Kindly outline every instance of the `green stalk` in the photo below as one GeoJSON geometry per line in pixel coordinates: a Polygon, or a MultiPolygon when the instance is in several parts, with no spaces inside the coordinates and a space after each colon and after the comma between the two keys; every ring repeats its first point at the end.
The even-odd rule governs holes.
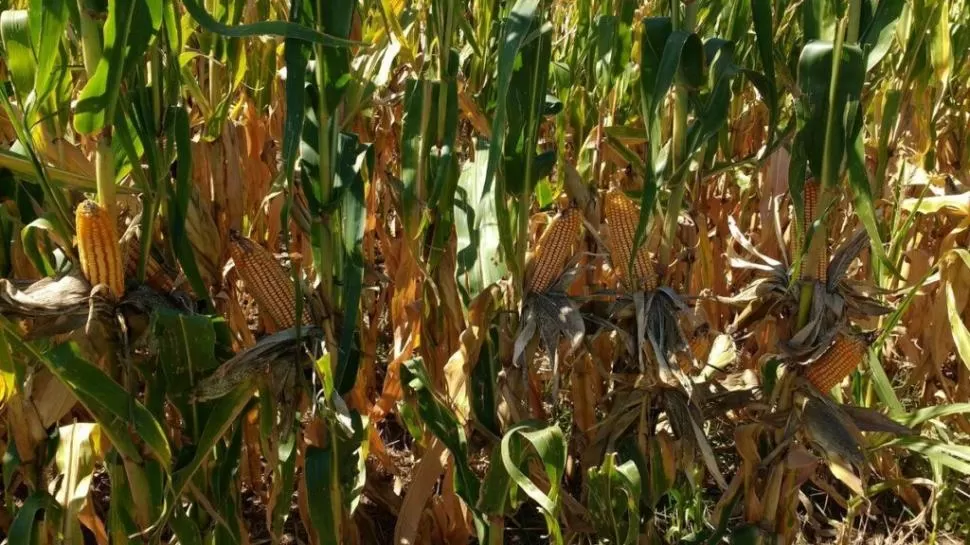
{"type": "MultiPolygon", "coordinates": [[[[679,168],[683,162],[689,160],[686,156],[687,119],[688,101],[687,91],[679,75],[674,87],[673,124],[672,129],[671,154],[671,163],[675,169],[679,168]]],[[[675,176],[670,181],[670,194],[666,212],[663,236],[663,243],[660,250],[660,262],[666,265],[671,262],[679,215],[686,190],[684,176],[675,176]]],[[[679,8],[680,0],[672,0],[671,12],[672,25],[674,30],[685,30],[689,32],[693,30],[695,24],[698,6],[698,2],[692,2],[687,5],[682,19],[679,8]]]]}
{"type": "MultiPolygon", "coordinates": [[[[454,21],[454,4],[453,0],[443,0],[447,6],[443,15],[443,29],[442,34],[439,38],[439,61],[438,66],[439,80],[444,90],[444,83],[447,77],[448,65],[450,58],[450,45],[451,37],[454,21]]],[[[444,135],[447,115],[447,100],[444,99],[446,93],[442,92],[438,102],[438,130],[437,135],[440,140],[444,135]]]]}
{"type": "Polygon", "coordinates": [[[851,0],[848,9],[848,24],[845,38],[848,43],[856,43],[858,40],[860,27],[861,9],[862,0],[851,0]]]}
{"type": "MultiPolygon", "coordinates": [[[[320,169],[319,180],[322,203],[330,203],[333,180],[332,161],[334,149],[330,128],[332,116],[326,106],[326,83],[323,46],[317,44],[314,48],[316,81],[318,92],[318,138],[320,169]]],[[[319,263],[315,263],[320,279],[320,289],[325,300],[330,304],[334,303],[333,276],[334,266],[333,262],[332,221],[324,217],[317,231],[319,246],[322,250],[316,257],[319,263]]],[[[317,0],[317,17],[321,17],[323,10],[322,0],[317,0]]],[[[322,22],[318,20],[316,25],[318,30],[323,31],[322,22]]]]}
{"type": "MultiPolygon", "coordinates": [[[[416,170],[416,176],[417,183],[415,198],[417,202],[417,209],[406,212],[411,216],[418,215],[418,219],[423,224],[423,207],[427,206],[427,173],[428,167],[427,163],[428,155],[425,150],[429,149],[429,131],[431,120],[432,100],[433,90],[431,81],[427,79],[422,79],[422,100],[420,132],[416,170]]],[[[416,228],[419,223],[415,222],[416,228]]]]}
{"type": "Polygon", "coordinates": [[[112,220],[116,217],[115,213],[116,197],[114,159],[111,144],[112,136],[110,127],[106,127],[99,140],[96,152],[96,178],[98,203],[107,210],[112,220]]]}
{"type": "Polygon", "coordinates": [[[216,105],[220,103],[219,92],[222,84],[221,81],[220,67],[215,59],[216,53],[216,47],[214,43],[210,51],[210,55],[208,61],[208,70],[209,74],[208,87],[209,105],[216,105]]]}
{"type": "Polygon", "coordinates": [[[489,541],[488,545],[502,545],[504,542],[504,518],[500,516],[492,516],[490,520],[488,535],[489,541]]]}
{"type": "MultiPolygon", "coordinates": [[[[111,145],[111,127],[106,127],[102,133],[97,146],[95,159],[96,175],[97,202],[107,210],[109,216],[113,221],[116,216],[115,206],[116,196],[114,180],[115,175],[111,145]]],[[[92,78],[102,57],[103,51],[102,39],[99,30],[99,26],[89,14],[85,0],[78,0],[82,50],[85,72],[88,78],[92,78]]],[[[114,111],[108,111],[107,120],[112,120],[114,111]]]]}

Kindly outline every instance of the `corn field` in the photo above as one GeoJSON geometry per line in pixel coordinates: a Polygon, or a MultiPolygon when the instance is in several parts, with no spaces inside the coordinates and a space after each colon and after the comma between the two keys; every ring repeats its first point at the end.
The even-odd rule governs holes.
{"type": "Polygon", "coordinates": [[[0,544],[613,544],[966,543],[970,530],[970,2],[954,0],[0,0],[0,544]]]}

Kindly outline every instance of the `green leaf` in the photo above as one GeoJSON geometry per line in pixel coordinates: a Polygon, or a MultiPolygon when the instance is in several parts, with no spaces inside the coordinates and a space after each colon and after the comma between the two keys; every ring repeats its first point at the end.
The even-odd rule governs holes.
{"type": "Polygon", "coordinates": [[[802,17],[802,26],[805,42],[816,40],[835,40],[837,20],[843,15],[840,2],[836,0],[815,0],[810,2],[805,2],[799,5],[802,17]]]}
{"type": "Polygon", "coordinates": [[[202,464],[212,453],[213,449],[226,433],[249,402],[255,390],[255,386],[251,384],[243,384],[231,393],[219,399],[209,412],[203,431],[195,448],[195,454],[191,460],[174,474],[172,488],[177,498],[181,495],[189,481],[202,464]]]}
{"type": "Polygon", "coordinates": [[[170,393],[177,393],[194,387],[198,379],[219,364],[215,356],[216,337],[211,317],[203,315],[190,315],[164,309],[160,309],[152,315],[152,335],[157,343],[160,367],[165,374],[170,393]]]}
{"type": "Polygon", "coordinates": [[[880,0],[877,6],[871,22],[865,30],[859,41],[866,53],[866,70],[870,71],[884,58],[890,47],[895,33],[895,28],[905,4],[905,0],[880,0]]]}
{"type": "Polygon", "coordinates": [[[899,273],[886,253],[875,212],[870,182],[865,163],[863,138],[861,132],[847,151],[848,155],[848,179],[853,191],[854,199],[853,203],[856,214],[865,228],[870,239],[870,246],[875,256],[887,270],[892,271],[895,276],[900,277],[899,273]]]}
{"type": "MultiPolygon", "coordinates": [[[[498,179],[506,196],[513,196],[521,203],[530,203],[535,184],[541,176],[543,167],[537,160],[538,129],[547,113],[546,99],[552,48],[552,29],[537,18],[528,32],[530,36],[519,50],[516,67],[513,71],[508,94],[506,98],[507,124],[504,146],[502,176],[498,179]]],[[[554,112],[556,107],[554,103],[548,105],[548,109],[554,112]]],[[[524,240],[515,242],[523,245],[524,240]]]]}
{"type": "Polygon", "coordinates": [[[63,343],[46,352],[39,352],[31,344],[21,341],[10,323],[4,319],[0,324],[6,331],[8,340],[13,348],[19,352],[26,354],[43,363],[60,381],[64,383],[85,407],[94,415],[96,420],[117,450],[134,461],[141,461],[139,450],[132,441],[129,425],[159,461],[166,467],[170,465],[172,455],[165,432],[161,425],[145,407],[102,371],[84,359],[75,343],[63,343]]]}
{"type": "Polygon", "coordinates": [[[456,273],[459,289],[466,304],[491,284],[499,280],[509,272],[502,257],[500,237],[496,207],[495,185],[486,186],[486,178],[488,155],[488,144],[480,139],[476,145],[474,161],[467,162],[460,176],[454,204],[454,212],[457,241],[457,264],[456,273]]]}
{"type": "Polygon", "coordinates": [[[636,545],[640,530],[640,512],[641,478],[634,461],[628,461],[617,467],[616,453],[609,452],[600,467],[590,468],[588,482],[590,516],[599,536],[603,538],[609,538],[609,543],[620,545],[636,545]]]}
{"type": "Polygon", "coordinates": [[[323,33],[303,25],[285,21],[264,21],[256,23],[230,26],[217,21],[206,9],[195,0],[183,0],[183,4],[189,14],[207,31],[226,36],[240,38],[269,35],[296,39],[329,47],[343,47],[369,45],[359,42],[340,38],[323,33]]]}
{"type": "MultiPolygon", "coordinates": [[[[6,87],[0,84],[0,105],[14,129],[18,140],[17,144],[21,149],[20,153],[28,158],[27,165],[21,163],[21,167],[30,166],[43,191],[45,206],[56,214],[54,225],[62,240],[70,240],[73,235],[73,215],[69,211],[63,191],[56,191],[54,185],[48,177],[46,168],[37,151],[31,134],[22,115],[15,110],[6,91],[6,87]]],[[[5,166],[14,170],[10,162],[15,162],[16,154],[9,152],[0,152],[0,160],[5,160],[5,166]]],[[[21,210],[29,209],[22,205],[21,210]]]]}
{"type": "Polygon", "coordinates": [[[440,85],[422,78],[408,80],[406,84],[404,103],[404,117],[401,133],[401,154],[402,210],[405,229],[412,239],[419,237],[423,227],[422,217],[429,203],[423,201],[427,199],[430,180],[428,163],[431,155],[431,144],[435,140],[434,129],[437,125],[430,123],[432,112],[436,111],[434,99],[441,94],[437,92],[440,85]]]}
{"type": "Polygon", "coordinates": [[[160,8],[157,23],[153,18],[154,10],[149,7],[157,1],[141,0],[108,0],[108,17],[104,26],[104,42],[103,55],[100,59],[93,75],[87,82],[78,97],[75,109],[74,128],[81,134],[90,135],[102,130],[114,116],[116,106],[127,63],[134,62],[141,57],[147,47],[152,32],[159,28],[160,20],[160,8]]]}
{"type": "Polygon", "coordinates": [[[44,100],[56,82],[55,76],[61,72],[54,69],[55,62],[59,56],[60,43],[63,38],[69,15],[68,0],[40,0],[30,2],[29,12],[31,39],[36,51],[37,59],[35,89],[35,99],[39,102],[44,100]]]}
{"type": "MultiPolygon", "coordinates": [[[[287,105],[283,130],[282,166],[291,194],[294,190],[293,181],[293,175],[306,114],[305,107],[305,88],[308,52],[304,42],[295,38],[290,37],[284,41],[284,60],[286,68],[285,96],[287,105]]],[[[300,12],[303,2],[292,2],[290,8],[290,22],[300,21],[301,16],[300,12]]]]}
{"type": "Polygon", "coordinates": [[[835,44],[816,41],[808,44],[803,48],[798,65],[798,85],[804,96],[803,112],[799,117],[799,130],[796,137],[799,145],[804,148],[813,174],[825,184],[830,185],[835,184],[839,178],[838,174],[844,161],[845,154],[861,129],[862,116],[856,116],[854,122],[848,123],[849,102],[858,103],[861,95],[865,72],[865,60],[860,47],[846,44],[842,45],[837,81],[833,80],[833,61],[835,54],[835,44]],[[834,97],[834,103],[830,104],[830,95],[834,97]]]}
{"type": "MultiPolygon", "coordinates": [[[[6,539],[8,543],[25,544],[36,543],[34,534],[35,522],[39,513],[43,512],[46,524],[56,525],[62,514],[62,509],[51,495],[45,491],[36,491],[28,497],[18,511],[16,516],[10,526],[6,539]]],[[[46,531],[42,525],[39,530],[46,531]]]]}
{"type": "Polygon", "coordinates": [[[914,427],[928,421],[952,415],[970,413],[970,403],[950,403],[952,404],[935,405],[918,409],[908,414],[895,417],[898,422],[909,427],[914,427]]]}
{"type": "Polygon", "coordinates": [[[333,453],[332,448],[320,448],[311,446],[307,448],[305,465],[306,467],[304,476],[306,480],[307,502],[310,518],[310,525],[314,532],[326,541],[336,543],[340,541],[339,528],[342,515],[342,508],[339,492],[339,481],[334,474],[333,453]]]}
{"type": "Polygon", "coordinates": [[[678,73],[682,74],[686,84],[696,87],[703,84],[703,45],[699,37],[695,34],[680,30],[674,30],[667,38],[659,64],[656,68],[656,76],[650,96],[652,117],[656,116],[657,111],[671,87],[678,73]]]}
{"type": "MultiPolygon", "coordinates": [[[[297,457],[294,449],[298,434],[290,432],[286,437],[280,438],[278,450],[279,452],[277,466],[273,473],[273,479],[278,483],[279,498],[284,499],[292,496],[296,488],[296,473],[297,457]]],[[[277,502],[272,514],[272,532],[277,535],[282,535],[283,527],[291,506],[286,500],[277,502]]],[[[234,475],[226,474],[226,491],[236,490],[234,475]]],[[[295,415],[287,411],[280,414],[282,419],[294,419],[295,415]]],[[[237,428],[235,436],[239,439],[237,444],[241,447],[242,427],[237,428]]],[[[270,412],[272,418],[276,418],[276,412],[275,408],[271,411],[261,411],[261,416],[266,412],[270,412]]],[[[269,405],[273,406],[274,402],[267,398],[262,398],[261,401],[270,401],[269,405]]],[[[236,464],[228,467],[234,469],[236,464]]]]}
{"type": "Polygon", "coordinates": [[[344,272],[342,277],[343,289],[341,300],[344,310],[342,323],[338,364],[335,374],[335,384],[338,392],[342,395],[352,390],[357,377],[357,365],[360,355],[360,348],[355,345],[360,298],[363,285],[364,263],[361,249],[367,212],[364,193],[365,183],[364,176],[373,172],[374,155],[372,146],[360,144],[356,135],[341,134],[338,141],[336,179],[343,194],[341,209],[344,272]]]}
{"type": "Polygon", "coordinates": [[[513,232],[511,216],[508,206],[504,175],[496,178],[501,158],[505,152],[509,120],[508,97],[516,67],[516,61],[529,36],[530,29],[534,26],[539,5],[539,0],[517,0],[508,16],[503,21],[499,43],[495,104],[493,115],[491,139],[488,148],[488,160],[484,184],[486,192],[492,192],[493,181],[495,184],[496,214],[501,235],[500,240],[508,263],[515,265],[515,236],[513,232]]]}
{"type": "Polygon", "coordinates": [[[169,524],[180,545],[203,545],[202,538],[198,526],[195,521],[188,517],[180,506],[174,507],[174,514],[169,522],[169,524]]]}
{"type": "Polygon", "coordinates": [[[685,84],[696,87],[703,84],[704,47],[697,35],[683,30],[672,30],[672,22],[667,18],[644,18],[644,35],[641,46],[641,68],[640,81],[642,114],[647,125],[649,144],[645,161],[646,169],[641,198],[641,209],[634,241],[634,250],[631,254],[631,264],[637,254],[637,250],[644,242],[658,192],[663,182],[663,166],[665,162],[660,160],[661,128],[660,107],[678,75],[682,76],[685,84]]]}
{"type": "MultiPolygon", "coordinates": [[[[878,353],[886,340],[914,299],[921,291],[928,278],[938,270],[938,264],[926,271],[921,279],[912,286],[902,300],[898,302],[894,311],[883,322],[880,335],[873,344],[874,350],[869,350],[868,355],[870,374],[875,389],[880,398],[889,408],[894,417],[905,413],[904,409],[893,388],[890,380],[879,360],[878,353]]],[[[970,252],[966,257],[970,261],[970,252]]]]}
{"type": "Polygon", "coordinates": [[[917,436],[897,438],[879,446],[878,449],[889,447],[902,447],[922,455],[933,463],[937,463],[955,470],[965,475],[970,475],[970,447],[941,441],[927,437],[917,436]]]}
{"type": "Polygon", "coordinates": [[[35,58],[32,45],[28,11],[24,10],[5,10],[0,15],[0,37],[3,41],[4,59],[18,97],[18,102],[23,103],[30,91],[34,88],[37,66],[37,59],[35,58]]]}
{"type": "Polygon", "coordinates": [[[564,543],[558,520],[558,506],[560,486],[565,467],[566,455],[566,443],[561,430],[556,426],[542,427],[543,423],[526,421],[511,427],[502,438],[501,447],[501,460],[505,470],[515,484],[537,503],[543,513],[550,535],[550,542],[558,544],[564,543]],[[549,494],[544,493],[519,467],[525,460],[514,460],[513,452],[522,452],[520,443],[523,439],[531,445],[539,457],[549,481],[549,494]]]}
{"type": "MultiPolygon", "coordinates": [[[[507,508],[509,501],[509,495],[513,482],[504,465],[500,463],[491,463],[485,477],[476,507],[484,514],[490,516],[506,516],[507,508]]],[[[501,445],[496,445],[492,450],[489,459],[494,461],[501,459],[501,445]]]]}
{"type": "Polygon", "coordinates": [[[480,482],[468,465],[468,446],[464,428],[450,409],[434,394],[433,383],[420,358],[414,358],[404,363],[401,372],[401,381],[408,398],[415,402],[420,417],[431,432],[448,448],[455,460],[455,491],[468,505],[475,505],[479,496],[480,482]]]}
{"type": "MultiPolygon", "coordinates": [[[[59,268],[55,254],[53,240],[60,240],[53,224],[53,214],[45,213],[43,217],[35,219],[21,230],[21,239],[24,252],[35,268],[46,276],[53,276],[59,268]]],[[[65,242],[61,240],[61,247],[71,248],[65,242]]]]}

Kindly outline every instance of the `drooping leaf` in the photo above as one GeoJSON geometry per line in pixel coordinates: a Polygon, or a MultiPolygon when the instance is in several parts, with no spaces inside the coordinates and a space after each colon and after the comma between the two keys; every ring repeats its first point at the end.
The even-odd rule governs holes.
{"type": "MultiPolygon", "coordinates": [[[[63,514],[63,511],[53,496],[44,491],[37,491],[30,495],[24,502],[10,526],[9,531],[6,536],[9,543],[16,543],[31,544],[36,542],[34,531],[39,528],[35,523],[38,515],[42,512],[45,521],[56,525],[63,514]]],[[[44,526],[40,526],[41,532],[44,526]]]]}
{"type": "Polygon", "coordinates": [[[510,428],[503,437],[501,444],[501,463],[513,482],[528,496],[537,503],[545,518],[550,537],[550,542],[558,544],[564,543],[558,520],[560,483],[565,469],[566,455],[566,443],[560,429],[555,425],[547,427],[538,422],[524,421],[510,428]],[[513,456],[513,452],[525,452],[523,439],[533,448],[541,463],[548,481],[548,494],[538,487],[529,475],[523,472],[521,466],[525,460],[518,460],[513,456]]]}
{"type": "Polygon", "coordinates": [[[4,319],[0,324],[6,331],[8,342],[19,351],[41,362],[60,380],[65,384],[78,399],[95,417],[100,426],[117,450],[133,460],[141,460],[140,448],[136,446],[129,431],[131,426],[156,459],[167,467],[171,462],[172,456],[168,440],[161,425],[145,407],[102,371],[84,359],[76,345],[72,343],[61,344],[46,352],[41,352],[20,340],[9,322],[4,319]]]}
{"type": "Polygon", "coordinates": [[[771,11],[772,3],[768,0],[752,0],[751,7],[758,51],[765,77],[767,92],[766,100],[770,111],[767,142],[773,139],[778,111],[777,87],[774,63],[774,35],[772,25],[772,15],[771,11]]]}
{"type": "Polygon", "coordinates": [[[872,70],[886,55],[891,45],[895,32],[895,27],[905,4],[904,0],[880,0],[877,5],[872,20],[869,25],[864,31],[860,39],[860,44],[866,52],[866,71],[872,70]]]}
{"type": "Polygon", "coordinates": [[[230,26],[218,21],[196,0],[183,0],[186,11],[207,31],[226,36],[240,38],[269,35],[287,38],[293,38],[330,47],[342,47],[366,45],[359,42],[340,38],[320,32],[306,26],[287,21],[265,21],[254,23],[230,26]]]}

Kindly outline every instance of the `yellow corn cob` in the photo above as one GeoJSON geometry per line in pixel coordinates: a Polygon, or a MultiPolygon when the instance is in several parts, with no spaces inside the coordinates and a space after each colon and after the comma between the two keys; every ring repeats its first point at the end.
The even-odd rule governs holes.
{"type": "MultiPolygon", "coordinates": [[[[807,234],[808,230],[817,218],[819,195],[820,186],[815,180],[811,179],[805,182],[803,198],[804,202],[803,231],[802,237],[807,234]]],[[[825,282],[827,278],[828,254],[828,247],[827,240],[821,240],[817,243],[819,251],[818,259],[815,271],[802,270],[802,279],[807,280],[811,279],[814,272],[814,278],[821,282],[825,282]]],[[[824,233],[818,232],[812,236],[824,237],[824,233]]]]}
{"type": "Polygon", "coordinates": [[[582,221],[582,212],[576,208],[571,208],[562,212],[553,218],[538,241],[532,258],[527,266],[525,291],[530,292],[543,292],[549,289],[562,272],[573,253],[575,243],[581,231],[582,221]]]}
{"type": "Polygon", "coordinates": [[[866,352],[867,344],[862,337],[850,334],[839,334],[834,344],[806,369],[805,377],[820,391],[827,392],[838,384],[860,364],[866,352]]]}
{"type": "MultiPolygon", "coordinates": [[[[230,235],[230,254],[234,261],[236,269],[246,286],[246,290],[253,296],[261,312],[265,312],[278,329],[282,330],[295,326],[295,317],[296,301],[293,283],[290,277],[271,253],[251,240],[233,231],[230,235]]],[[[302,324],[309,326],[312,322],[307,307],[304,304],[302,324]]]]}
{"type": "Polygon", "coordinates": [[[640,213],[639,207],[620,190],[612,190],[607,193],[604,205],[604,216],[610,230],[608,245],[614,268],[628,288],[652,291],[657,287],[657,275],[648,251],[645,245],[641,246],[637,254],[632,273],[628,269],[640,213]]]}
{"type": "Polygon", "coordinates": [[[85,200],[76,208],[76,225],[78,252],[82,271],[92,287],[104,283],[115,297],[120,297],[124,292],[124,279],[117,228],[105,209],[92,200],[85,200]]]}

